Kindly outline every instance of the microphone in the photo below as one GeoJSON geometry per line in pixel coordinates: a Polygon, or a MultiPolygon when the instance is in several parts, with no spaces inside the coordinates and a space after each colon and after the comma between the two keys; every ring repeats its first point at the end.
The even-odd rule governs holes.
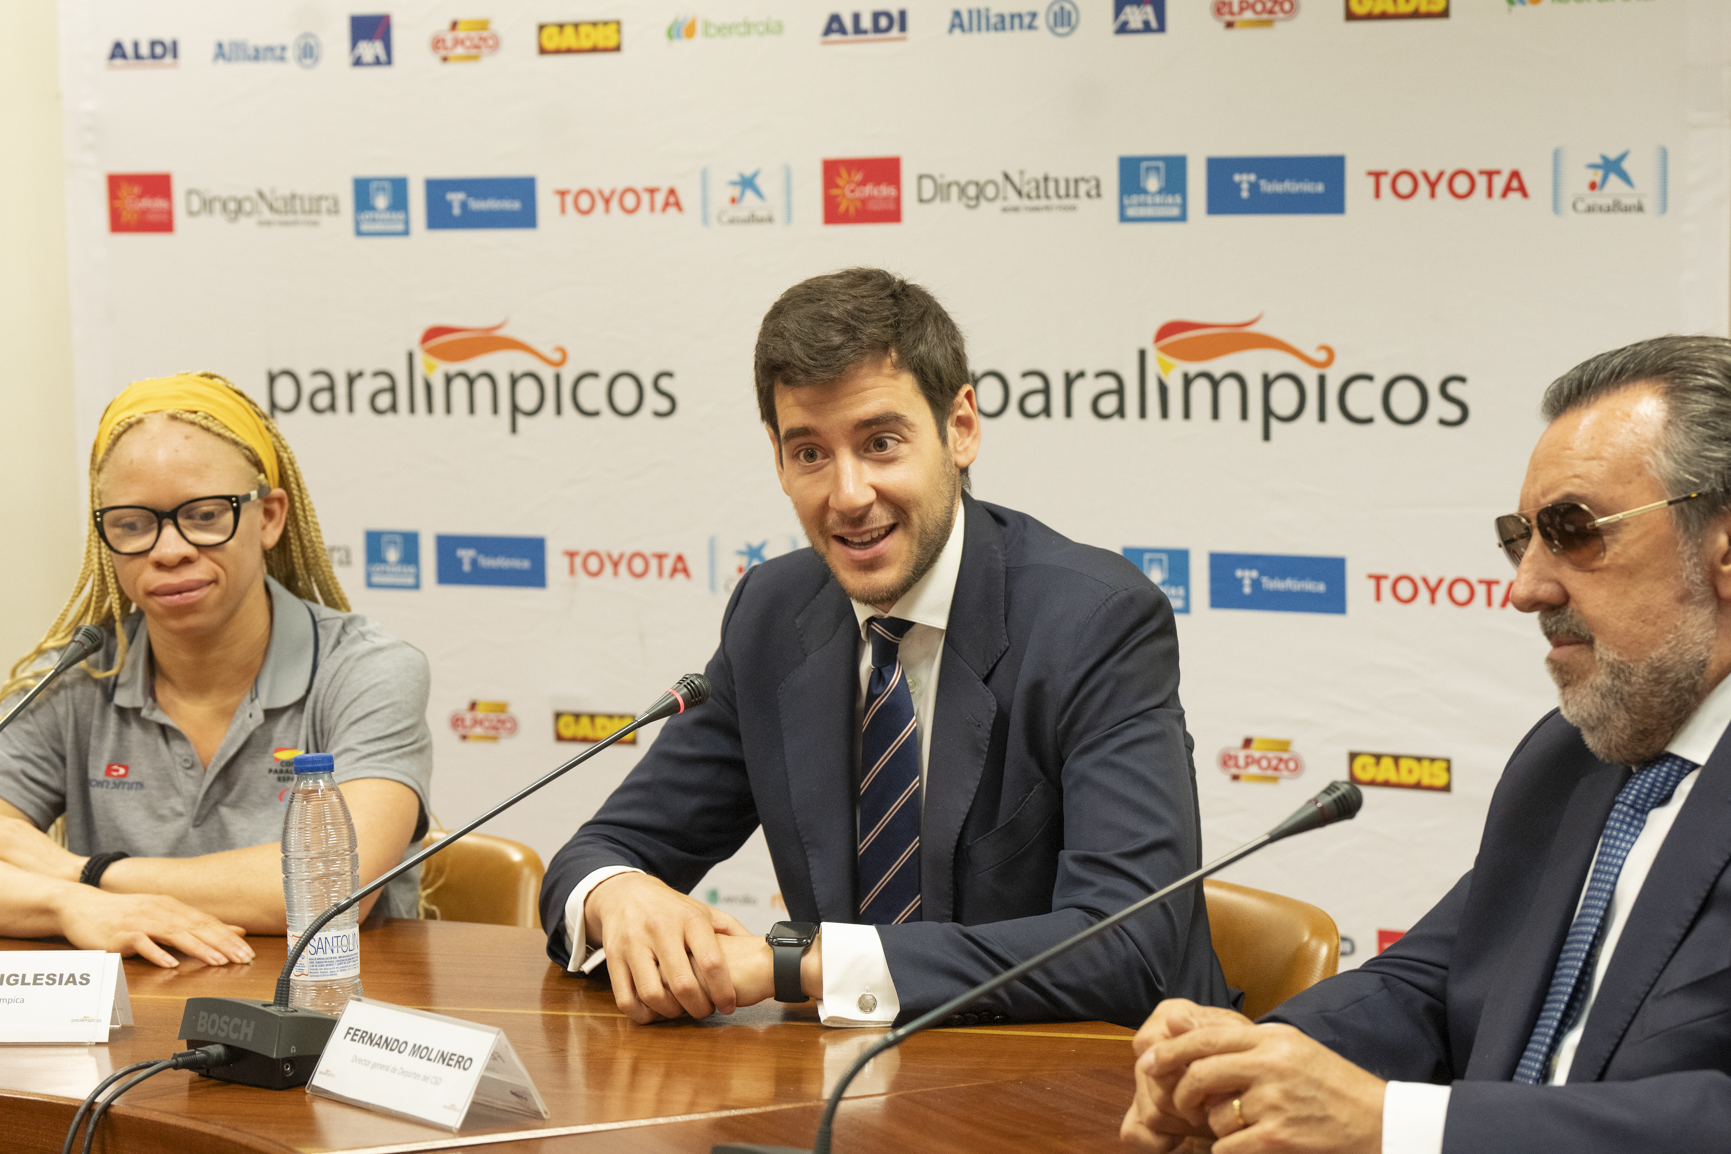
{"type": "Polygon", "coordinates": [[[1147,908],[1278,840],[1354,817],[1362,806],[1363,796],[1358,786],[1345,780],[1332,782],[1273,829],[1154,893],[973,988],[891,1032],[863,1052],[837,1083],[827,1102],[817,1130],[812,1152],[799,1148],[737,1143],[713,1145],[711,1154],[830,1154],[833,1121],[848,1085],[872,1059],[910,1037],[938,1023],[978,999],[1020,979],[1147,908]]]}
{"type": "Polygon", "coordinates": [[[93,625],[86,624],[78,627],[68,646],[52,669],[28,691],[25,695],[0,721],[0,730],[4,730],[37,697],[66,671],[102,648],[104,640],[102,631],[93,625]]]}
{"type": "Polygon", "coordinates": [[[631,722],[431,846],[425,848],[322,912],[307,926],[285,960],[271,1002],[217,997],[188,998],[180,1028],[180,1037],[191,1040],[189,1050],[218,1041],[228,1045],[235,1059],[203,1071],[204,1076],[246,1085],[283,1090],[307,1083],[338,1018],[313,1010],[290,1006],[291,977],[303,951],[329,922],[415,866],[613,744],[649,724],[703,704],[710,694],[710,682],[702,674],[688,674],[631,722]]]}

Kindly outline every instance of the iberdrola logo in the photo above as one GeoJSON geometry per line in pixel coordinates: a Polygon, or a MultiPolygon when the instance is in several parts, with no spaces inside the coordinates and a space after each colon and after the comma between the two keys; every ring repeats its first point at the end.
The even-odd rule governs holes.
{"type": "Polygon", "coordinates": [[[669,25],[667,31],[667,37],[670,41],[693,40],[697,37],[697,17],[676,17],[669,25]]]}
{"type": "Polygon", "coordinates": [[[1176,320],[1167,322],[1158,328],[1154,340],[1157,361],[1163,374],[1170,375],[1175,363],[1202,363],[1236,353],[1262,349],[1284,352],[1315,368],[1326,369],[1334,363],[1334,349],[1326,344],[1317,346],[1317,356],[1311,356],[1280,338],[1252,329],[1263,317],[1259,314],[1249,322],[1225,323],[1176,320]]]}
{"type": "Polygon", "coordinates": [[[557,359],[541,352],[525,342],[498,332],[508,322],[501,322],[495,326],[480,328],[468,328],[457,326],[433,326],[424,331],[419,342],[423,365],[427,374],[431,375],[438,365],[465,362],[494,352],[511,351],[526,353],[552,367],[561,367],[567,363],[567,350],[560,346],[552,347],[557,359]]]}

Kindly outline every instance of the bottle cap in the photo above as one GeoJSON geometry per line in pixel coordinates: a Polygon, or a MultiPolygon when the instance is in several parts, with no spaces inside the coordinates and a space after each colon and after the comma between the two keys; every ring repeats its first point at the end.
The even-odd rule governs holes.
{"type": "Polygon", "coordinates": [[[296,775],[315,773],[329,773],[334,772],[334,757],[328,753],[304,753],[296,756],[293,761],[293,767],[296,775]]]}

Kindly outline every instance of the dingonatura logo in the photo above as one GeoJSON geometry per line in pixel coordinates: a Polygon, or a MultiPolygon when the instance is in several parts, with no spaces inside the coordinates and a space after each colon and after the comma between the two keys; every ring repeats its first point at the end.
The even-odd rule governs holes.
{"type": "Polygon", "coordinates": [[[1035,383],[1013,388],[1010,374],[994,368],[973,372],[982,417],[993,419],[1013,414],[1026,419],[1072,419],[1079,413],[1103,420],[1147,419],[1199,421],[1205,404],[1211,421],[1218,422],[1235,401],[1240,423],[1252,421],[1252,395],[1259,396],[1261,440],[1271,441],[1273,424],[1291,425],[1313,411],[1317,424],[1329,424],[1332,412],[1350,426],[1415,425],[1434,414],[1435,424],[1452,429],[1466,424],[1471,410],[1459,393],[1468,383],[1465,375],[1449,373],[1433,384],[1415,372],[1398,372],[1383,377],[1371,372],[1316,372],[1314,377],[1287,369],[1260,372],[1259,390],[1252,387],[1254,372],[1178,369],[1253,353],[1271,353],[1295,359],[1314,370],[1329,370],[1335,363],[1335,349],[1323,343],[1312,353],[1258,328],[1262,315],[1245,322],[1167,321],[1156,330],[1153,345],[1158,368],[1153,382],[1148,379],[1147,348],[1138,349],[1133,398],[1124,374],[1115,368],[1019,372],[1018,381],[1035,383]],[[1084,385],[1084,400],[1077,399],[1076,385],[1084,385]]]}
{"type": "Polygon", "coordinates": [[[527,341],[500,332],[506,322],[486,327],[435,325],[423,331],[417,349],[406,352],[402,374],[387,368],[331,369],[267,368],[264,394],[272,417],[296,414],[343,416],[498,416],[508,412],[510,434],[516,435],[525,419],[547,416],[597,418],[607,413],[627,419],[646,414],[659,418],[671,417],[677,409],[672,369],[655,372],[586,370],[564,374],[568,350],[554,345],[548,354],[527,341]],[[505,360],[498,370],[440,368],[498,356],[523,365],[529,358],[555,370],[549,375],[538,369],[508,368],[514,362],[505,360]]]}
{"type": "MultiPolygon", "coordinates": [[[[635,719],[633,714],[605,713],[556,710],[554,714],[554,736],[556,741],[590,743],[603,740],[631,723],[635,719]]],[[[634,732],[618,740],[617,745],[637,745],[638,733],[634,732]]]]}
{"type": "Polygon", "coordinates": [[[1240,746],[1223,748],[1217,755],[1217,767],[1233,781],[1272,783],[1301,776],[1304,770],[1304,758],[1291,750],[1292,740],[1261,737],[1245,737],[1240,746]]]}
{"type": "Polygon", "coordinates": [[[1352,780],[1360,785],[1448,792],[1452,792],[1452,759],[1383,753],[1348,752],[1349,769],[1352,780]]]}
{"type": "Polygon", "coordinates": [[[502,739],[515,736],[518,731],[518,721],[509,711],[507,702],[472,700],[466,709],[453,711],[449,723],[453,732],[463,741],[496,743],[502,739]]]}

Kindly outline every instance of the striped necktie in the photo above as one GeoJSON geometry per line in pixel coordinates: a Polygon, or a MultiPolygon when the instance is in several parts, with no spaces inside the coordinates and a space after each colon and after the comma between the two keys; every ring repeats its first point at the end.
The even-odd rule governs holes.
{"type": "Polygon", "coordinates": [[[861,923],[877,925],[920,920],[920,867],[919,838],[921,813],[918,733],[913,699],[899,659],[899,644],[914,623],[890,617],[874,617],[866,623],[873,650],[862,725],[858,850],[861,923]]]}
{"type": "Polygon", "coordinates": [[[1536,1085],[1547,1080],[1558,1039],[1572,1027],[1591,983],[1581,979],[1597,954],[1604,919],[1622,867],[1651,810],[1669,801],[1677,785],[1698,765],[1675,755],[1665,754],[1638,770],[1619,792],[1606,823],[1588,884],[1559,956],[1544,1004],[1512,1081],[1536,1085]]]}

